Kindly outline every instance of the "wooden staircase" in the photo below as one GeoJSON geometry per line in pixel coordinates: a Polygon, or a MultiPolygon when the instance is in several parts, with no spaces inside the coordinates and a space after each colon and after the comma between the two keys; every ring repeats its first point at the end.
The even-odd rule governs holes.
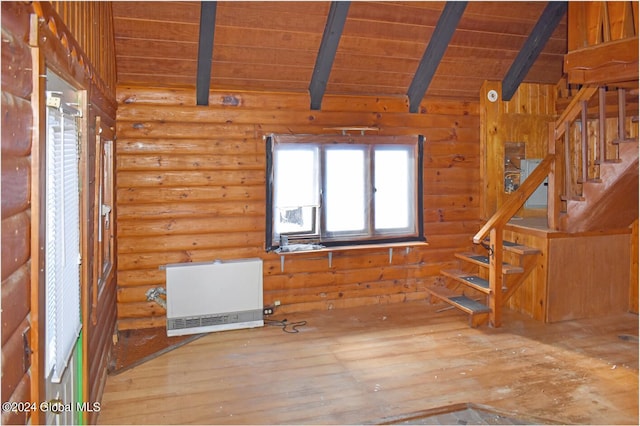
{"type": "MultiPolygon", "coordinates": [[[[536,265],[540,250],[504,240],[503,233],[506,224],[522,207],[538,186],[548,179],[548,201],[547,222],[550,229],[575,232],[628,227],[638,216],[638,135],[625,129],[625,123],[629,122],[625,116],[625,89],[618,89],[618,124],[617,137],[607,140],[605,129],[613,115],[607,107],[605,88],[584,86],[573,98],[557,121],[549,125],[549,153],[531,174],[474,236],[473,241],[477,245],[472,252],[456,254],[460,268],[441,270],[442,283],[427,288],[431,302],[438,299],[467,314],[471,328],[489,322],[492,327],[501,326],[503,306],[525,280],[536,265]],[[592,132],[595,126],[600,132],[592,132]]],[[[637,122],[637,114],[633,119],[637,122]]]]}
{"type": "Polygon", "coordinates": [[[510,263],[503,262],[500,273],[502,285],[499,291],[497,289],[493,290],[489,279],[491,263],[491,246],[481,245],[487,250],[487,255],[471,252],[459,253],[455,255],[459,260],[461,268],[441,270],[441,274],[455,284],[456,291],[444,285],[433,285],[427,288],[433,303],[434,298],[444,302],[468,314],[469,318],[469,325],[474,328],[489,321],[494,325],[496,319],[494,314],[496,304],[504,303],[524,281],[529,273],[535,265],[535,256],[541,253],[538,249],[503,240],[502,245],[505,252],[511,255],[510,263]],[[473,272],[468,272],[472,268],[477,270],[473,272]]]}

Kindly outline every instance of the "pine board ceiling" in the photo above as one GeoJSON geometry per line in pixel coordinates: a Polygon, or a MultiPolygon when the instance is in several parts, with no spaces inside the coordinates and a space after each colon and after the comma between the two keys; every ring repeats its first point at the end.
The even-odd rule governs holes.
{"type": "MultiPolygon", "coordinates": [[[[216,4],[215,24],[210,89],[282,92],[308,92],[332,2],[267,1],[263,2],[223,1],[216,4]]],[[[375,2],[351,1],[324,94],[389,96],[406,96],[424,52],[431,39],[446,2],[375,2]]],[[[196,87],[201,2],[113,2],[118,86],[141,85],[153,87],[196,87]]],[[[539,20],[548,2],[489,2],[469,1],[427,88],[426,95],[477,101],[482,83],[486,80],[502,81],[539,20]]],[[[522,81],[556,84],[562,76],[562,67],[567,48],[566,13],[522,81]]]]}

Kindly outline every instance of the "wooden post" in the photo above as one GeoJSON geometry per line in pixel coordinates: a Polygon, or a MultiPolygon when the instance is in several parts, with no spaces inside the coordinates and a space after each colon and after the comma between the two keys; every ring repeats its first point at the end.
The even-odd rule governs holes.
{"type": "MultiPolygon", "coordinates": [[[[625,125],[626,118],[625,103],[625,98],[626,92],[624,88],[619,88],[618,91],[618,138],[617,140],[618,144],[626,140],[625,125]]],[[[616,159],[617,158],[618,160],[620,156],[618,147],[616,159]]]]}
{"type": "Polygon", "coordinates": [[[599,125],[598,145],[599,149],[599,163],[602,164],[606,162],[606,89],[604,86],[599,88],[599,113],[598,117],[599,125]]]}
{"type": "Polygon", "coordinates": [[[489,296],[489,307],[491,308],[490,321],[491,325],[496,328],[501,326],[502,319],[503,273],[502,275],[503,252],[503,243],[502,239],[503,235],[502,224],[491,229],[490,234],[490,248],[489,259],[490,263],[489,272],[489,280],[491,292],[489,296]]]}
{"type": "MultiPolygon", "coordinates": [[[[31,161],[31,277],[30,301],[31,307],[30,317],[31,377],[30,402],[38,404],[44,400],[46,395],[45,386],[45,319],[46,315],[45,284],[45,260],[46,204],[45,200],[46,176],[45,169],[46,159],[45,155],[46,133],[45,124],[40,121],[46,115],[44,97],[46,84],[44,56],[42,55],[38,44],[40,32],[38,18],[34,13],[31,17],[30,38],[29,43],[31,47],[33,90],[31,96],[31,103],[33,111],[33,123],[31,161]]],[[[39,410],[32,410],[30,424],[43,424],[46,416],[39,410]]]]}
{"type": "Polygon", "coordinates": [[[582,171],[582,177],[581,182],[583,183],[588,180],[588,137],[587,114],[587,100],[582,101],[581,124],[581,149],[582,171]]]}
{"type": "Polygon", "coordinates": [[[548,227],[552,229],[558,229],[558,224],[560,209],[560,196],[559,192],[560,188],[560,173],[558,173],[560,166],[560,158],[557,154],[555,132],[555,123],[549,123],[548,130],[548,153],[554,155],[555,159],[551,167],[551,170],[548,176],[548,184],[547,201],[548,205],[547,210],[547,217],[548,227]]]}
{"type": "Polygon", "coordinates": [[[572,167],[570,147],[570,125],[569,121],[565,122],[564,143],[564,172],[565,176],[564,191],[565,198],[569,198],[573,196],[571,189],[571,185],[572,181],[571,176],[572,167]]]}

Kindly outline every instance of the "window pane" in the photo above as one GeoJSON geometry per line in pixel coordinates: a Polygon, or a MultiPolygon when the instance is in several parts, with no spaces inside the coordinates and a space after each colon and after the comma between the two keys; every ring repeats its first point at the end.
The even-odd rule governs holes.
{"type": "Polygon", "coordinates": [[[395,229],[405,229],[411,226],[413,221],[413,169],[412,152],[407,149],[395,149],[376,149],[375,154],[375,175],[374,179],[375,191],[375,213],[374,218],[376,230],[395,229]]]}
{"type": "Polygon", "coordinates": [[[326,149],[326,193],[325,197],[326,207],[326,231],[330,233],[352,231],[362,231],[365,227],[365,195],[366,191],[365,184],[365,151],[361,149],[326,149]]]}
{"type": "Polygon", "coordinates": [[[315,214],[318,204],[319,194],[316,164],[317,164],[317,147],[291,147],[277,146],[275,151],[274,184],[274,218],[276,239],[282,233],[311,233],[315,228],[315,214]]]}

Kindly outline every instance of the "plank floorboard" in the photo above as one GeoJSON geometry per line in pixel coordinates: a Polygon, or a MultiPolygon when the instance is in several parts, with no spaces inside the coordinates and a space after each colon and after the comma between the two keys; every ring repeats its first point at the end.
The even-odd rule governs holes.
{"type": "Polygon", "coordinates": [[[588,424],[638,424],[638,339],[620,339],[620,335],[638,336],[638,316],[631,314],[621,314],[602,318],[544,324],[512,312],[506,312],[503,328],[469,328],[465,317],[453,311],[436,312],[441,306],[418,302],[370,306],[346,309],[287,314],[288,321],[308,321],[296,334],[284,333],[280,327],[266,326],[262,328],[212,333],[122,373],[108,377],[98,421],[102,424],[360,424],[454,404],[472,403],[490,406],[524,418],[541,418],[563,423],[588,424]]]}

